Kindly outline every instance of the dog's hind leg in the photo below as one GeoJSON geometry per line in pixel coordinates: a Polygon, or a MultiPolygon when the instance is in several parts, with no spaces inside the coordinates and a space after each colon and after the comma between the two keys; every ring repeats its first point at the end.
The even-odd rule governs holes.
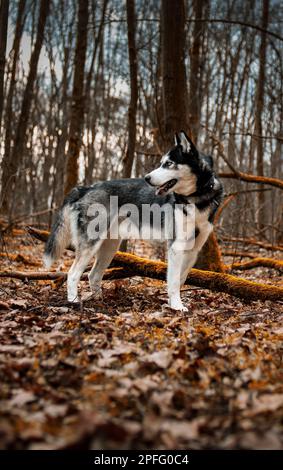
{"type": "Polygon", "coordinates": [[[79,302],[78,293],[78,284],[80,279],[90,260],[93,256],[95,251],[95,247],[86,247],[77,251],[75,260],[72,265],[68,273],[67,279],[67,283],[68,301],[71,302],[79,302]]]}
{"type": "Polygon", "coordinates": [[[195,242],[193,248],[189,250],[184,250],[184,255],[182,263],[181,276],[181,286],[183,286],[190,271],[197,261],[198,255],[203,246],[212,230],[212,225],[208,223],[200,232],[195,238],[195,242]]]}
{"type": "Polygon", "coordinates": [[[199,251],[195,250],[184,251],[182,262],[181,277],[181,287],[183,286],[191,269],[194,265],[196,262],[198,255],[199,251]]]}
{"type": "Polygon", "coordinates": [[[180,295],[181,280],[182,272],[182,264],[183,260],[184,252],[177,241],[174,241],[170,247],[169,245],[168,257],[167,282],[168,286],[169,306],[173,309],[183,311],[188,311],[187,307],[185,307],[182,303],[180,295]]]}
{"type": "Polygon", "coordinates": [[[101,284],[104,272],[111,262],[116,252],[119,248],[121,241],[120,239],[105,239],[101,245],[96,255],[96,259],[94,264],[88,276],[91,290],[93,294],[97,296],[101,293],[101,284]]]}

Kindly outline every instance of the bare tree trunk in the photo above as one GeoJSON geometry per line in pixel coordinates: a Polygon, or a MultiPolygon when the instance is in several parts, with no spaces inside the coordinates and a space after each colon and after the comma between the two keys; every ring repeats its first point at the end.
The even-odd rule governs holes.
{"type": "MultiPolygon", "coordinates": [[[[186,41],[185,32],[185,11],[184,2],[180,0],[176,2],[169,0],[162,0],[161,20],[162,50],[162,67],[163,89],[163,101],[165,125],[165,134],[166,145],[170,145],[172,138],[172,133],[183,129],[192,134],[189,126],[188,107],[188,95],[186,83],[185,54],[184,50],[186,41]]],[[[215,236],[211,236],[204,247],[203,254],[200,258],[201,265],[205,264],[204,269],[222,270],[219,247],[215,236]],[[209,256],[206,255],[209,251],[209,256]]],[[[195,67],[199,68],[199,57],[196,62],[195,67]]]]}
{"type": "MultiPolygon", "coordinates": [[[[24,149],[26,141],[26,135],[28,126],[30,111],[33,99],[33,90],[36,79],[38,62],[43,42],[45,26],[50,6],[50,0],[41,0],[37,28],[36,41],[31,55],[29,72],[22,102],[20,115],[16,131],[14,147],[12,151],[12,154],[7,167],[3,172],[3,180],[4,184],[9,181],[16,173],[23,159],[24,149]]],[[[7,193],[4,193],[3,202],[3,207],[4,211],[8,211],[8,202],[9,204],[7,193]]],[[[9,191],[10,195],[13,192],[9,191]]]]}
{"type": "Polygon", "coordinates": [[[0,9],[0,130],[1,128],[1,124],[3,108],[4,96],[4,78],[6,58],[7,33],[8,20],[9,8],[9,0],[1,0],[0,9]]]}
{"type": "Polygon", "coordinates": [[[185,63],[185,6],[183,0],[174,1],[170,0],[162,0],[161,7],[161,32],[162,54],[162,80],[163,90],[164,128],[165,145],[166,147],[172,143],[172,137],[174,133],[184,129],[191,135],[189,124],[188,111],[188,100],[187,81],[185,63]]]}
{"type": "Polygon", "coordinates": [[[84,90],[84,83],[85,67],[87,43],[88,11],[88,0],[79,0],[77,34],[75,56],[73,89],[72,94],[72,103],[69,134],[69,143],[67,156],[66,173],[64,192],[66,194],[78,183],[78,161],[81,145],[82,134],[84,118],[84,109],[85,105],[84,90]]]}
{"type": "MultiPolygon", "coordinates": [[[[58,205],[59,206],[62,202],[64,190],[64,181],[65,159],[65,148],[68,137],[68,127],[67,123],[69,114],[68,97],[68,87],[69,83],[68,78],[68,71],[70,60],[70,47],[64,47],[64,58],[62,74],[62,96],[61,100],[62,104],[62,111],[63,119],[60,120],[60,128],[61,132],[57,138],[57,146],[55,154],[55,168],[53,181],[52,200],[51,207],[58,205]]],[[[71,43],[71,34],[69,34],[69,39],[68,43],[71,43]]]]}
{"type": "Polygon", "coordinates": [[[127,0],[126,4],[127,8],[128,45],[128,47],[130,70],[130,84],[131,90],[130,103],[128,113],[128,143],[126,155],[124,161],[123,176],[128,179],[131,175],[135,152],[136,136],[136,119],[138,95],[138,84],[137,80],[138,68],[137,64],[136,35],[135,0],[127,0]]]}
{"type": "MultiPolygon", "coordinates": [[[[268,28],[269,8],[269,0],[263,0],[262,15],[262,20],[261,25],[263,29],[261,36],[261,41],[259,53],[259,73],[257,83],[257,87],[255,107],[255,135],[262,136],[262,123],[264,104],[265,73],[266,59],[266,29],[268,28]]],[[[264,175],[264,156],[263,139],[259,137],[256,138],[257,158],[257,173],[260,177],[264,175]]],[[[258,192],[258,225],[260,229],[264,227],[265,197],[265,192],[258,192]]]]}
{"type": "Polygon", "coordinates": [[[93,20],[94,35],[93,39],[94,43],[91,64],[86,77],[85,90],[85,112],[86,120],[85,125],[88,131],[87,152],[87,157],[85,167],[85,175],[84,184],[91,184],[93,180],[92,180],[95,163],[95,157],[96,155],[94,145],[96,133],[96,126],[99,119],[99,106],[96,100],[96,96],[98,87],[95,66],[96,61],[98,62],[97,67],[99,70],[99,60],[100,50],[103,45],[103,37],[105,25],[105,18],[109,0],[103,0],[102,9],[98,30],[96,33],[95,22],[95,14],[93,14],[93,20]],[[91,88],[93,81],[94,82],[93,91],[91,88]],[[94,103],[94,111],[92,106],[90,105],[94,103]]]}
{"type": "MultiPolygon", "coordinates": [[[[201,95],[202,81],[201,66],[202,54],[201,47],[203,38],[205,23],[200,23],[196,21],[194,24],[193,33],[193,39],[192,46],[190,49],[190,66],[189,89],[189,120],[193,139],[196,145],[197,143],[200,122],[201,106],[201,95]]],[[[207,4],[207,0],[194,0],[193,3],[194,13],[195,19],[202,19],[204,8],[207,4]]]]}

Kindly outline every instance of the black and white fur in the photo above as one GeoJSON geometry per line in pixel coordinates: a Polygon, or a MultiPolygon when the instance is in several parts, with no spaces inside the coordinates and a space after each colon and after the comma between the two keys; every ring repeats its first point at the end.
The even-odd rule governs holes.
{"type": "MultiPolygon", "coordinates": [[[[213,219],[221,201],[223,190],[221,183],[214,173],[212,157],[201,154],[184,132],[175,135],[175,146],[162,157],[160,166],[147,175],[145,179],[137,178],[98,182],[90,187],[75,187],[66,198],[53,227],[45,249],[45,265],[49,266],[60,256],[67,245],[71,244],[75,247],[76,255],[75,260],[68,274],[67,287],[69,302],[78,302],[78,283],[91,258],[95,257],[95,262],[89,274],[89,282],[92,293],[97,295],[100,291],[104,270],[108,267],[120,245],[122,238],[90,240],[88,236],[87,227],[89,223],[88,208],[95,203],[100,203],[109,209],[109,202],[110,196],[118,196],[119,207],[128,204],[135,204],[141,213],[143,204],[157,204],[162,207],[166,204],[170,204],[174,211],[175,235],[168,240],[168,268],[167,275],[169,306],[177,310],[188,311],[181,301],[180,288],[184,283],[190,270],[196,262],[198,254],[213,229],[213,219]],[[196,218],[194,247],[183,241],[181,251],[178,243],[178,233],[177,214],[181,206],[184,215],[189,204],[194,204],[196,218]]],[[[111,225],[109,217],[107,228],[111,225]]]]}

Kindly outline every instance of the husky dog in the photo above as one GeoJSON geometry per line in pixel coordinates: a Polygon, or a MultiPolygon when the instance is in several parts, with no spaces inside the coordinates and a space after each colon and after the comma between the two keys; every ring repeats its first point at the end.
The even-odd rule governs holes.
{"type": "MultiPolygon", "coordinates": [[[[45,248],[45,265],[50,266],[62,253],[65,247],[71,244],[75,247],[76,253],[75,260],[69,272],[67,281],[68,301],[78,303],[78,283],[91,258],[95,256],[95,262],[88,276],[92,293],[97,295],[100,291],[104,270],[108,267],[120,245],[122,239],[126,237],[121,231],[114,237],[109,235],[114,223],[120,228],[132,211],[133,205],[137,212],[138,217],[142,215],[144,206],[150,209],[157,206],[162,210],[166,207],[173,209],[169,221],[173,229],[166,238],[168,243],[168,266],[167,277],[169,305],[172,309],[185,311],[189,310],[181,303],[180,288],[184,283],[190,270],[196,262],[198,254],[213,229],[213,219],[222,199],[223,188],[221,183],[214,173],[212,157],[204,155],[198,151],[185,132],[181,131],[175,138],[175,146],[162,157],[160,166],[142,178],[135,178],[98,182],[90,187],[75,187],[66,198],[55,222],[45,248]],[[104,223],[100,224],[99,232],[89,229],[98,213],[97,207],[104,207],[104,223]],[[194,226],[190,225],[188,236],[180,240],[180,234],[186,220],[192,212],[190,208],[194,209],[194,226]],[[110,201],[111,197],[118,200],[117,207],[123,211],[113,217],[110,201]],[[180,225],[180,214],[183,218],[180,225]]],[[[165,218],[162,212],[161,221],[162,234],[157,230],[156,238],[164,237],[165,218]]],[[[144,229],[145,222],[139,217],[136,227],[139,233],[144,229]]],[[[152,215],[147,222],[152,229],[154,223],[152,215]]]]}

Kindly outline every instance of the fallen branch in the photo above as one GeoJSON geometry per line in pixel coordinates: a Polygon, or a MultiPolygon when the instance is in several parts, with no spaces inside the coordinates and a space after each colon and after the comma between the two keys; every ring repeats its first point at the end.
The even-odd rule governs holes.
{"type": "MultiPolygon", "coordinates": [[[[29,281],[41,281],[39,280],[48,281],[54,281],[59,280],[64,282],[67,278],[67,273],[62,271],[52,272],[43,271],[39,272],[28,271],[24,272],[20,271],[5,271],[0,273],[0,278],[12,278],[21,280],[26,282],[29,281]]],[[[110,268],[105,271],[103,279],[106,280],[122,279],[126,277],[129,277],[129,273],[125,269],[116,267],[114,268],[110,268]]],[[[89,279],[87,273],[84,273],[81,279],[85,280],[89,279]]]]}
{"type": "Polygon", "coordinates": [[[246,238],[222,236],[221,239],[227,241],[237,243],[242,243],[246,245],[255,245],[268,250],[275,251],[283,251],[283,246],[281,245],[275,245],[268,243],[259,241],[252,238],[246,238]]]}
{"type": "MultiPolygon", "coordinates": [[[[219,292],[224,292],[234,296],[248,300],[272,300],[276,301],[283,300],[283,288],[275,286],[267,285],[250,281],[224,273],[222,273],[192,269],[190,274],[185,284],[189,284],[219,292]]],[[[138,275],[144,277],[148,277],[162,280],[166,280],[166,263],[159,261],[153,261],[138,257],[134,255],[117,252],[113,261],[113,266],[121,266],[132,272],[132,275],[138,275]]]]}
{"type": "Polygon", "coordinates": [[[0,253],[0,258],[6,258],[11,261],[18,262],[16,263],[21,263],[34,266],[41,266],[41,263],[32,259],[28,258],[25,256],[19,253],[15,255],[9,253],[1,252],[0,253]]]}
{"type": "MultiPolygon", "coordinates": [[[[278,301],[283,300],[283,288],[275,286],[267,285],[250,281],[227,274],[207,271],[202,271],[197,269],[193,269],[185,283],[217,292],[223,292],[247,300],[269,300],[278,301]]],[[[136,276],[147,277],[164,281],[166,278],[166,272],[167,266],[165,262],[147,260],[134,255],[117,252],[112,264],[120,266],[106,270],[103,280],[109,280],[126,278],[136,276]]],[[[48,280],[52,281],[56,280],[65,281],[67,277],[67,273],[63,272],[22,272],[16,271],[14,272],[0,272],[0,278],[12,278],[19,279],[26,282],[29,281],[48,280]]],[[[83,281],[87,279],[86,272],[82,277],[83,281]]]]}
{"type": "Polygon", "coordinates": [[[17,225],[25,220],[25,219],[38,217],[46,214],[47,213],[53,212],[58,208],[50,208],[34,213],[28,214],[24,214],[19,216],[7,223],[6,227],[3,228],[2,231],[4,233],[8,232],[10,229],[17,225]]]}
{"type": "Polygon", "coordinates": [[[244,257],[254,259],[254,258],[258,258],[258,255],[256,254],[251,253],[247,252],[244,251],[240,252],[232,250],[226,250],[221,253],[225,256],[230,256],[235,258],[236,257],[244,257]]]}
{"type": "MultiPolygon", "coordinates": [[[[253,282],[224,273],[222,273],[193,269],[185,283],[219,292],[224,292],[237,297],[249,300],[275,300],[273,301],[283,300],[283,288],[253,282]]],[[[123,273],[124,277],[139,276],[162,280],[166,280],[166,273],[167,267],[166,263],[159,261],[152,261],[127,253],[117,252],[111,264],[111,267],[123,268],[123,273]]],[[[29,227],[29,233],[42,241],[46,241],[50,233],[29,227]]]]}
{"type": "Polygon", "coordinates": [[[283,261],[275,260],[271,258],[261,258],[259,257],[249,261],[241,263],[234,263],[230,266],[227,268],[232,270],[236,269],[237,270],[246,270],[255,268],[260,267],[265,267],[275,269],[279,271],[279,272],[283,272],[283,261]]]}
{"type": "Polygon", "coordinates": [[[33,227],[29,226],[27,226],[27,231],[30,235],[39,240],[43,242],[46,242],[50,234],[50,232],[45,230],[37,229],[33,227]]]}

